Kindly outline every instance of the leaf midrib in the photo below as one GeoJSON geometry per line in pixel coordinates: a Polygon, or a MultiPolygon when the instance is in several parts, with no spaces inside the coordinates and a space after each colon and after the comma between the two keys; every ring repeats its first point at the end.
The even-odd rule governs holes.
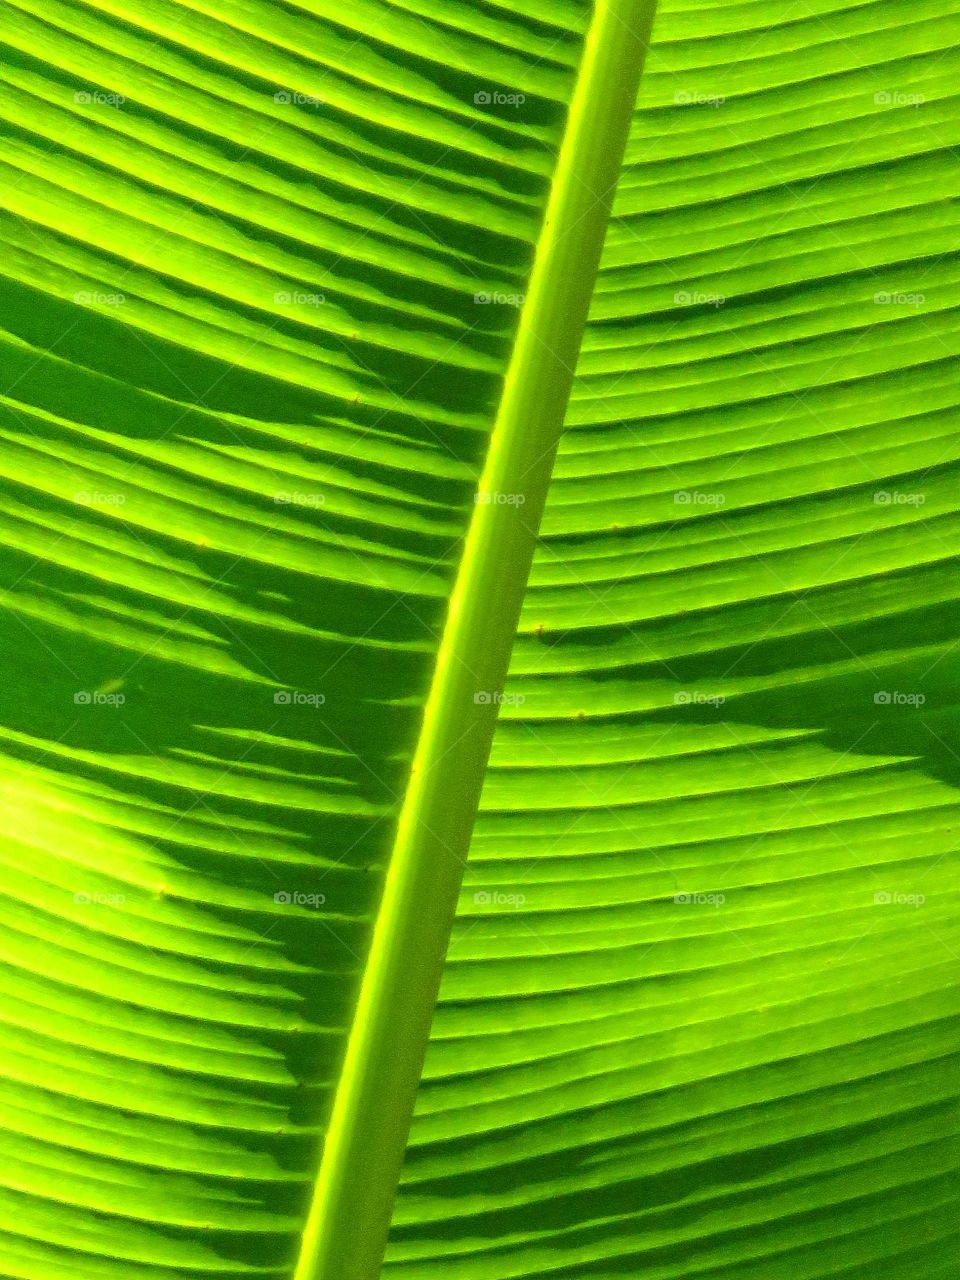
{"type": "Polygon", "coordinates": [[[478,503],[474,508],[441,642],[332,1113],[294,1280],[375,1280],[380,1271],[391,1211],[497,714],[496,702],[476,703],[477,692],[497,693],[503,686],[597,271],[613,194],[620,171],[656,0],[597,0],[589,29],[494,428],[478,493],[522,495],[523,503],[478,503]]]}

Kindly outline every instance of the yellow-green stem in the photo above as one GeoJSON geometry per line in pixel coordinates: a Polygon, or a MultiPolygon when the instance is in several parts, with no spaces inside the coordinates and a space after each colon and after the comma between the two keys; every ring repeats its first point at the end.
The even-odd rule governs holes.
{"type": "Polygon", "coordinates": [[[496,697],[503,685],[606,230],[612,196],[619,174],[656,0],[598,0],[588,34],[481,484],[469,530],[444,632],[333,1111],[295,1280],[375,1280],[380,1272],[390,1216],[498,709],[496,697]]]}

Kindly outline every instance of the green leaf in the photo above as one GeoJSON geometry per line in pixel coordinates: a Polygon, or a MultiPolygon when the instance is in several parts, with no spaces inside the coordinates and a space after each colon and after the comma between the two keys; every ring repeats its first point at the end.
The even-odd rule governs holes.
{"type": "Polygon", "coordinates": [[[958,217],[957,5],[670,5],[659,13],[507,686],[394,1219],[385,1280],[840,1280],[951,1280],[957,1274],[958,1052],[958,695],[957,691],[958,217]]]}
{"type": "Polygon", "coordinates": [[[957,0],[702,4],[671,0],[660,13],[601,267],[595,272],[653,3],[263,0],[1,0],[2,328],[0,332],[0,649],[9,677],[0,729],[0,1272],[12,1280],[375,1280],[393,1207],[385,1280],[841,1280],[955,1280],[957,1135],[956,710],[957,0]],[[394,1188],[497,710],[501,712],[397,1203],[394,1188]],[[563,413],[567,417],[504,694],[503,682],[563,413]]]}
{"type": "Polygon", "coordinates": [[[5,1011],[0,1048],[12,1134],[3,1189],[3,1264],[13,1276],[225,1277],[246,1274],[313,1280],[369,1280],[377,1274],[504,677],[633,108],[652,2],[607,0],[572,30],[545,11],[483,20],[455,2],[423,15],[381,2],[309,13],[228,1],[213,14],[167,3],[53,3],[37,18],[19,2],[6,5],[2,163],[10,176],[0,435],[6,612],[0,643],[17,677],[17,695],[3,728],[5,1011]]]}

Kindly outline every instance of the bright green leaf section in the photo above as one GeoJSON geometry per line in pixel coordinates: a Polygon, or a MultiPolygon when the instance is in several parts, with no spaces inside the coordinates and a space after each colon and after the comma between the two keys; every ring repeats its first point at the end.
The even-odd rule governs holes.
{"type": "MultiPolygon", "coordinates": [[[[0,1271],[7,1280],[217,1280],[292,1276],[439,644],[515,336],[581,58],[587,6],[530,5],[527,13],[439,0],[426,4],[169,3],[165,0],[30,3],[0,4],[0,237],[0,544],[2,548],[0,651],[8,675],[0,741],[0,1124],[0,1271]]],[[[469,698],[462,723],[485,718],[488,745],[493,716],[469,698]]],[[[516,612],[500,628],[503,672],[516,612]]],[[[385,1224],[392,1187],[385,1176],[378,1191],[385,1224]]],[[[474,814],[462,805],[462,843],[474,814]]]]}
{"type": "Polygon", "coordinates": [[[956,3],[667,4],[661,7],[514,658],[426,1066],[384,1277],[399,1280],[956,1280],[958,1255],[960,874],[956,858],[960,745],[957,678],[960,271],[958,244],[960,9],[956,3]]]}

